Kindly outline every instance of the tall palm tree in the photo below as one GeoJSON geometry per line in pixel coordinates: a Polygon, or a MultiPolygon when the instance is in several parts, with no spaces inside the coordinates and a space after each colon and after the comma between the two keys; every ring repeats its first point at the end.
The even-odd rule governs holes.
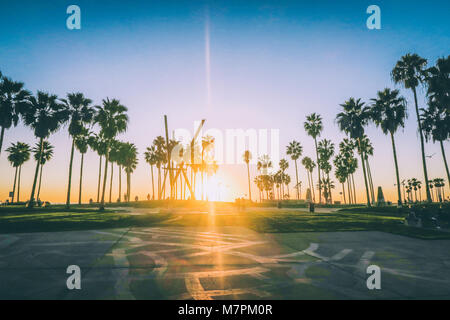
{"type": "Polygon", "coordinates": [[[127,199],[128,203],[130,201],[131,187],[131,174],[136,168],[138,162],[137,157],[137,153],[138,155],[137,149],[135,145],[131,143],[125,143],[122,145],[124,157],[123,165],[125,169],[125,171],[127,175],[127,199]]]}
{"type": "Polygon", "coordinates": [[[72,174],[73,157],[74,155],[75,141],[78,135],[82,134],[85,125],[91,123],[95,114],[95,109],[90,106],[93,101],[83,96],[83,94],[78,92],[79,93],[71,93],[67,94],[67,99],[60,99],[65,106],[69,114],[69,129],[68,127],[69,134],[72,138],[72,143],[70,156],[69,169],[68,182],[66,204],[66,208],[70,207],[71,186],[72,174]]]}
{"type": "MultiPolygon", "coordinates": [[[[69,113],[67,109],[64,105],[58,102],[57,97],[58,96],[38,91],[36,96],[29,97],[29,102],[24,109],[23,117],[25,124],[31,128],[34,132],[35,137],[39,138],[39,145],[42,153],[44,141],[53,133],[57,131],[63,123],[64,124],[69,118],[69,113]]],[[[35,173],[28,206],[30,208],[34,206],[35,202],[35,195],[36,185],[40,164],[40,158],[36,164],[35,173]]]]}
{"type": "Polygon", "coordinates": [[[361,149],[361,140],[364,135],[364,127],[367,123],[369,119],[370,113],[370,109],[359,99],[350,98],[349,100],[340,105],[345,109],[337,115],[336,120],[340,130],[348,134],[351,138],[356,140],[361,151],[360,155],[363,169],[364,179],[366,191],[366,198],[368,207],[371,207],[370,199],[368,182],[367,177],[364,152],[361,149]]]}
{"type": "Polygon", "coordinates": [[[371,118],[382,131],[385,135],[389,134],[391,139],[396,174],[398,199],[398,206],[402,207],[402,198],[401,187],[398,163],[394,135],[399,128],[404,126],[407,115],[406,102],[404,98],[399,95],[399,91],[387,88],[382,91],[378,91],[377,98],[372,99],[371,118]]]}
{"type": "Polygon", "coordinates": [[[358,153],[363,153],[364,157],[364,159],[367,171],[369,186],[371,197],[371,203],[374,204],[375,200],[375,196],[372,177],[369,161],[369,155],[373,156],[374,149],[372,144],[369,138],[364,134],[360,141],[360,143],[358,146],[358,153]]]}
{"type": "MultiPolygon", "coordinates": [[[[324,173],[327,177],[323,179],[322,178],[322,182],[331,183],[331,181],[329,177],[329,173],[331,172],[331,166],[329,162],[334,153],[334,145],[331,141],[331,140],[324,139],[318,142],[318,152],[320,156],[320,165],[324,173]]],[[[324,197],[327,203],[328,202],[332,202],[331,188],[330,185],[327,185],[327,196],[329,197],[324,197]]]]}
{"type": "Polygon", "coordinates": [[[428,102],[428,109],[423,111],[422,121],[427,141],[431,137],[435,143],[435,141],[439,141],[441,151],[449,185],[450,187],[450,175],[444,148],[443,142],[450,138],[450,74],[450,56],[438,59],[436,65],[427,70],[427,79],[428,88],[427,92],[428,102]]]}
{"type": "Polygon", "coordinates": [[[37,143],[33,149],[32,150],[34,154],[34,158],[36,161],[40,161],[40,168],[39,179],[38,188],[37,192],[36,199],[40,199],[40,194],[42,178],[43,166],[49,161],[50,161],[53,156],[54,152],[54,148],[48,141],[44,141],[41,149],[39,144],[37,143]]]}
{"type": "Polygon", "coordinates": [[[249,196],[249,200],[252,201],[251,196],[251,189],[250,178],[249,163],[252,158],[252,155],[250,151],[248,150],[246,150],[243,155],[243,161],[246,163],[248,176],[248,180],[249,196]]]}
{"type": "Polygon", "coordinates": [[[89,145],[89,131],[85,128],[84,128],[81,134],[77,135],[75,139],[75,145],[76,149],[80,152],[81,156],[80,170],[79,191],[78,204],[81,204],[82,200],[82,191],[83,173],[84,159],[84,155],[87,153],[89,145]]]}
{"type": "MultiPolygon", "coordinates": [[[[316,154],[316,160],[318,172],[318,178],[319,182],[321,180],[320,171],[321,171],[320,164],[318,149],[317,141],[317,137],[320,137],[321,132],[323,129],[322,119],[320,115],[315,113],[312,113],[306,117],[307,121],[305,122],[304,123],[304,128],[308,135],[312,137],[314,139],[316,154]]],[[[319,185],[319,203],[321,203],[321,188],[319,185]]]]}
{"type": "Polygon", "coordinates": [[[16,82],[4,76],[0,73],[0,146],[0,155],[1,153],[5,130],[17,125],[20,117],[23,113],[26,107],[28,99],[32,94],[28,91],[23,89],[24,85],[22,82],[16,82]]]}
{"type": "Polygon", "coordinates": [[[424,136],[420,119],[417,97],[417,87],[424,81],[425,73],[425,69],[428,61],[416,54],[407,54],[398,61],[391,73],[393,81],[396,83],[401,83],[406,89],[410,89],[413,91],[415,107],[420,138],[422,158],[422,162],[426,187],[427,201],[432,202],[428,181],[428,175],[425,154],[424,136]]]}
{"type": "Polygon", "coordinates": [[[105,161],[102,194],[100,206],[100,210],[104,210],[105,196],[109,156],[112,141],[118,134],[126,131],[128,122],[128,117],[126,113],[128,109],[121,104],[119,100],[106,98],[102,102],[102,106],[96,106],[98,112],[95,117],[95,122],[99,124],[100,128],[100,133],[106,142],[106,146],[105,161]]]}
{"type": "Polygon", "coordinates": [[[279,165],[281,172],[281,183],[282,199],[284,199],[284,185],[285,171],[289,166],[289,164],[287,160],[286,159],[282,159],[279,161],[279,165]]]}
{"type": "Polygon", "coordinates": [[[14,203],[16,187],[17,177],[19,177],[18,182],[17,202],[19,202],[20,196],[20,178],[21,168],[24,163],[29,160],[30,156],[30,147],[27,143],[18,142],[13,144],[5,150],[9,153],[8,156],[8,160],[15,169],[15,171],[12,195],[12,203],[14,203]]]}
{"type": "Polygon", "coordinates": [[[153,143],[156,152],[155,157],[156,155],[156,166],[158,170],[158,200],[160,200],[162,195],[161,184],[161,168],[163,164],[167,161],[166,151],[165,144],[166,146],[165,140],[162,136],[158,136],[154,139],[153,143]]]}
{"type": "Polygon", "coordinates": [[[147,152],[144,152],[145,161],[150,165],[151,169],[152,189],[152,200],[155,200],[154,183],[154,177],[153,170],[153,166],[157,164],[158,160],[157,158],[156,149],[155,145],[151,145],[153,146],[147,147],[147,152]]]}
{"type": "Polygon", "coordinates": [[[303,148],[300,144],[300,143],[294,140],[288,144],[286,152],[288,156],[289,155],[294,162],[295,163],[296,179],[297,200],[299,200],[301,196],[299,189],[298,173],[297,162],[297,161],[301,156],[303,152],[303,148]]]}

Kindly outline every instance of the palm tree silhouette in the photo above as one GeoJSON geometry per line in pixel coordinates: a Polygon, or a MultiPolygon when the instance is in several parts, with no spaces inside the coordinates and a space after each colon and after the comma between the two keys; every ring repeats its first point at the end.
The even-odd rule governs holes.
{"type": "Polygon", "coordinates": [[[284,185],[285,175],[285,171],[289,166],[289,164],[287,160],[286,159],[282,159],[279,161],[279,165],[281,172],[280,177],[281,175],[281,185],[282,199],[284,199],[284,185]]]}
{"type": "MultiPolygon", "coordinates": [[[[110,145],[109,160],[111,167],[110,182],[109,199],[108,203],[112,203],[112,195],[113,179],[113,175],[114,163],[117,163],[119,166],[120,158],[120,154],[121,142],[114,139],[113,138],[110,145]]],[[[119,195],[120,197],[120,192],[119,195]]]]}
{"type": "Polygon", "coordinates": [[[300,144],[300,143],[294,140],[295,141],[290,142],[288,146],[287,147],[287,152],[286,150],[287,155],[289,155],[294,162],[295,163],[296,179],[297,200],[299,200],[301,196],[301,189],[299,190],[298,170],[297,165],[297,161],[301,156],[303,152],[303,148],[300,144]]]}
{"type": "Polygon", "coordinates": [[[437,60],[436,66],[431,67],[428,71],[427,81],[428,87],[427,93],[428,101],[428,110],[423,110],[422,120],[423,128],[425,132],[425,136],[428,141],[431,137],[434,142],[439,141],[441,151],[449,185],[450,187],[450,176],[449,169],[445,154],[443,142],[450,138],[450,113],[448,110],[450,103],[450,55],[445,58],[441,58],[437,60]]]}
{"type": "Polygon", "coordinates": [[[167,158],[165,149],[165,140],[162,136],[158,136],[154,139],[153,144],[155,148],[156,166],[158,170],[158,200],[160,200],[162,195],[161,184],[161,167],[167,160],[167,158]]]}
{"type": "Polygon", "coordinates": [[[364,159],[367,171],[369,186],[371,197],[371,202],[373,205],[375,201],[375,197],[374,190],[372,176],[369,161],[369,155],[373,156],[374,149],[372,144],[369,138],[364,134],[360,141],[360,143],[357,147],[358,153],[363,153],[364,157],[364,159]]]}
{"type": "Polygon", "coordinates": [[[34,158],[36,161],[40,161],[40,169],[39,178],[38,189],[36,197],[36,199],[40,199],[40,195],[42,176],[43,168],[44,164],[51,160],[53,156],[54,152],[54,148],[48,141],[44,141],[41,150],[38,142],[32,150],[34,154],[34,158]]]}
{"type": "Polygon", "coordinates": [[[394,135],[399,127],[404,127],[405,120],[407,117],[406,101],[403,97],[399,96],[399,91],[387,88],[382,91],[378,91],[377,98],[371,99],[373,103],[371,110],[371,118],[382,131],[385,135],[389,134],[390,135],[393,151],[394,161],[396,173],[398,201],[398,206],[402,207],[402,201],[400,177],[394,135]]]}
{"type": "Polygon", "coordinates": [[[76,136],[75,141],[75,145],[76,149],[80,152],[81,155],[80,172],[79,191],[78,204],[81,204],[82,200],[82,191],[83,173],[84,159],[84,155],[87,153],[89,145],[89,140],[90,136],[89,131],[85,128],[84,127],[82,131],[80,134],[76,136]]]}
{"type": "Polygon", "coordinates": [[[128,109],[120,103],[120,101],[116,99],[111,100],[108,98],[103,100],[102,106],[96,106],[98,112],[95,117],[95,122],[99,124],[101,136],[105,139],[106,143],[105,161],[102,194],[100,206],[100,210],[104,210],[105,196],[109,158],[109,154],[112,142],[118,134],[126,131],[128,122],[128,117],[126,113],[128,109]]]}
{"type": "Polygon", "coordinates": [[[367,177],[364,152],[361,148],[361,140],[364,135],[364,127],[367,123],[370,115],[369,108],[359,99],[350,98],[350,99],[342,104],[340,105],[343,107],[344,111],[337,114],[336,120],[340,130],[348,134],[352,139],[356,139],[358,148],[361,152],[360,153],[363,170],[365,186],[366,190],[366,198],[368,207],[371,207],[370,199],[368,182],[367,177]]]}
{"type": "MultiPolygon", "coordinates": [[[[31,128],[34,132],[35,137],[39,138],[39,147],[42,153],[44,140],[59,129],[61,125],[65,123],[69,118],[69,113],[67,109],[64,105],[58,102],[57,97],[58,96],[38,91],[36,97],[34,96],[29,97],[29,102],[24,109],[24,113],[23,117],[25,124],[31,128]]],[[[35,203],[35,193],[37,180],[41,159],[39,159],[36,164],[35,173],[28,206],[31,209],[35,203]]]]}
{"type": "Polygon", "coordinates": [[[252,201],[251,196],[251,189],[250,178],[249,163],[252,158],[252,155],[249,150],[246,150],[243,155],[243,161],[246,163],[248,176],[248,180],[249,196],[249,200],[252,201]]]}
{"type": "Polygon", "coordinates": [[[66,208],[70,207],[71,186],[72,174],[73,157],[74,155],[75,141],[78,135],[82,133],[85,125],[91,123],[95,114],[95,109],[90,106],[92,100],[85,98],[82,93],[67,93],[67,99],[60,99],[67,109],[69,116],[69,129],[68,127],[69,134],[72,138],[72,142],[69,166],[68,184],[67,191],[66,208]]]}
{"type": "Polygon", "coordinates": [[[12,143],[11,146],[6,149],[6,152],[8,152],[8,160],[15,169],[15,171],[12,195],[12,203],[14,203],[15,194],[17,178],[18,178],[17,191],[17,202],[19,202],[20,196],[20,184],[21,168],[24,163],[29,160],[30,156],[30,147],[27,143],[18,142],[16,144],[12,143]]]}
{"type": "Polygon", "coordinates": [[[25,110],[28,100],[31,95],[29,91],[23,89],[24,85],[22,82],[16,82],[4,76],[0,73],[0,125],[1,129],[0,134],[0,155],[1,153],[5,130],[11,128],[11,126],[17,126],[19,119],[25,110]]]}
{"type": "Polygon", "coordinates": [[[155,145],[151,145],[153,146],[147,147],[147,152],[144,152],[145,161],[149,164],[150,164],[151,169],[152,189],[152,200],[155,200],[154,184],[154,180],[153,167],[157,162],[157,156],[156,149],[155,145]]]}
{"type": "Polygon", "coordinates": [[[427,199],[428,203],[432,201],[429,186],[427,182],[428,180],[428,175],[425,154],[424,137],[419,113],[419,109],[417,99],[417,88],[424,80],[426,63],[427,65],[427,60],[416,54],[407,54],[401,57],[394,68],[391,73],[392,78],[395,83],[401,83],[406,89],[410,89],[413,91],[416,115],[417,117],[418,129],[420,137],[422,160],[426,189],[427,199]]]}
{"type": "Polygon", "coordinates": [[[98,154],[99,158],[99,173],[98,177],[97,196],[97,201],[95,202],[99,203],[100,199],[101,176],[102,170],[102,157],[106,154],[107,144],[106,140],[101,133],[97,134],[91,134],[88,139],[88,143],[91,148],[92,149],[98,154]]]}
{"type": "MultiPolygon", "coordinates": [[[[327,176],[327,178],[323,177],[322,182],[331,183],[329,176],[329,172],[330,173],[332,168],[329,162],[334,153],[334,145],[330,140],[324,139],[318,142],[318,152],[320,156],[319,160],[320,162],[320,166],[323,171],[327,176]]],[[[331,188],[330,185],[325,185],[321,184],[327,187],[327,197],[324,197],[327,202],[332,202],[331,188]]]]}
{"type": "Polygon", "coordinates": [[[312,159],[308,157],[304,157],[302,160],[302,164],[305,168],[307,172],[309,186],[312,193],[313,198],[313,202],[315,202],[315,193],[314,189],[313,178],[312,176],[313,170],[316,165],[312,159]]]}
{"type": "Polygon", "coordinates": [[[138,161],[137,158],[137,153],[138,155],[137,149],[135,145],[131,143],[124,143],[122,146],[122,151],[124,155],[124,159],[123,164],[125,171],[127,175],[127,199],[128,203],[130,201],[131,187],[131,173],[136,169],[138,161]]]}
{"type": "MultiPolygon", "coordinates": [[[[319,154],[318,152],[317,137],[320,137],[321,132],[323,129],[322,119],[320,115],[315,113],[312,113],[306,117],[307,121],[305,122],[304,123],[304,128],[308,135],[312,137],[314,140],[315,144],[316,156],[316,160],[318,172],[318,178],[319,182],[321,180],[320,171],[321,171],[319,154]]],[[[321,203],[321,188],[319,185],[319,203],[321,203]]]]}

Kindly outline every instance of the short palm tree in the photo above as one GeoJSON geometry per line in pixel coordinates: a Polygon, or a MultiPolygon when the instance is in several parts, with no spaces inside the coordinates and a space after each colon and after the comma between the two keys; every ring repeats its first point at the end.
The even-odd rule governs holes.
{"type": "Polygon", "coordinates": [[[75,145],[76,149],[80,152],[81,156],[80,170],[79,191],[78,204],[81,204],[82,200],[82,191],[83,173],[84,159],[84,155],[87,153],[89,145],[89,136],[90,138],[89,132],[85,127],[81,133],[81,134],[77,135],[75,139],[75,145]]]}
{"type": "Polygon", "coordinates": [[[127,200],[129,203],[131,195],[131,174],[136,168],[138,162],[137,157],[137,153],[138,155],[137,149],[135,145],[131,143],[124,143],[122,146],[122,151],[121,151],[124,155],[123,162],[122,162],[126,173],[127,175],[127,200]]]}
{"type": "Polygon", "coordinates": [[[144,152],[145,161],[150,165],[151,169],[152,189],[152,200],[155,200],[154,183],[154,177],[153,170],[153,166],[155,166],[158,161],[156,152],[156,148],[155,145],[151,145],[153,146],[147,147],[147,152],[144,152]]]}
{"type": "Polygon", "coordinates": [[[288,156],[289,155],[294,162],[295,163],[296,179],[297,200],[299,200],[301,196],[301,194],[299,188],[300,187],[298,178],[298,174],[297,161],[301,156],[303,152],[303,148],[300,144],[300,143],[294,140],[288,144],[286,152],[288,156]]]}
{"type": "Polygon", "coordinates": [[[370,109],[359,99],[350,98],[350,99],[341,104],[344,110],[337,114],[336,120],[340,130],[344,132],[357,141],[359,147],[361,158],[362,165],[363,169],[364,179],[366,191],[366,198],[368,207],[372,206],[370,202],[369,187],[367,177],[364,152],[362,152],[361,147],[361,140],[364,135],[364,126],[367,125],[370,115],[370,109]]]}
{"type": "Polygon", "coordinates": [[[407,54],[398,61],[391,73],[393,81],[396,83],[401,83],[406,89],[410,89],[413,91],[415,107],[421,146],[422,160],[426,189],[427,199],[428,203],[432,201],[428,182],[428,175],[425,154],[424,136],[420,118],[417,97],[417,87],[424,81],[425,75],[425,69],[428,61],[416,54],[407,54]]]}
{"type": "Polygon", "coordinates": [[[97,197],[97,201],[95,202],[99,203],[100,199],[101,176],[102,170],[102,157],[106,154],[107,144],[106,140],[101,133],[99,134],[95,134],[95,133],[90,135],[88,139],[88,143],[91,149],[95,151],[98,154],[99,158],[99,172],[98,176],[97,197]]]}
{"type": "Polygon", "coordinates": [[[315,195],[313,179],[312,175],[313,171],[313,170],[316,165],[313,160],[309,157],[304,157],[302,160],[302,164],[305,168],[307,172],[309,186],[312,193],[312,199],[314,203],[315,201],[315,195]]]}
{"type": "Polygon", "coordinates": [[[12,198],[12,203],[14,203],[16,187],[17,178],[18,178],[17,191],[17,203],[20,199],[20,184],[21,168],[24,163],[29,160],[30,156],[30,147],[27,143],[18,142],[16,143],[12,143],[11,146],[6,149],[8,153],[8,160],[15,169],[14,181],[13,185],[12,198]]]}
{"type": "Polygon", "coordinates": [[[399,96],[399,91],[387,88],[382,91],[378,91],[377,98],[372,99],[371,118],[377,126],[381,128],[382,132],[386,135],[389,134],[391,139],[396,174],[398,199],[398,206],[402,206],[402,200],[400,178],[394,134],[400,127],[404,127],[405,121],[407,117],[406,101],[403,97],[399,96]]]}
{"type": "Polygon", "coordinates": [[[24,84],[21,82],[16,82],[4,76],[0,73],[0,146],[0,155],[1,153],[5,130],[17,125],[20,117],[23,113],[26,107],[28,99],[32,94],[28,91],[24,90],[24,84]]]}
{"type": "MultiPolygon", "coordinates": [[[[317,137],[319,137],[323,128],[322,119],[320,115],[315,113],[312,113],[306,117],[307,122],[304,122],[304,128],[308,135],[312,137],[314,140],[315,144],[316,156],[316,160],[318,172],[318,179],[320,182],[321,178],[320,173],[321,170],[318,150],[317,137]]],[[[321,188],[319,185],[319,203],[321,203],[321,188]]]]}
{"type": "Polygon", "coordinates": [[[43,166],[49,161],[50,161],[53,156],[54,152],[54,148],[48,141],[44,141],[41,149],[39,143],[38,145],[38,142],[32,150],[34,154],[34,157],[35,161],[39,161],[40,163],[40,168],[39,179],[38,188],[37,192],[36,199],[40,199],[40,194],[42,178],[43,166]]]}
{"type": "Polygon", "coordinates": [[[322,186],[327,188],[327,197],[324,196],[325,200],[332,203],[332,199],[331,188],[329,185],[324,185],[323,182],[331,182],[329,175],[331,171],[331,165],[329,162],[334,153],[334,149],[335,147],[331,140],[324,139],[318,142],[318,152],[320,156],[320,166],[323,171],[324,175],[326,174],[326,180],[323,176],[322,182],[322,186]]]}
{"type": "Polygon", "coordinates": [[[243,161],[246,163],[248,176],[248,180],[249,196],[249,200],[252,201],[251,196],[251,189],[250,178],[249,163],[252,158],[252,155],[250,151],[248,150],[246,150],[243,155],[243,161]]]}
{"type": "MultiPolygon", "coordinates": [[[[23,115],[24,123],[33,130],[34,134],[39,140],[39,145],[42,153],[44,141],[53,133],[57,131],[63,123],[64,124],[69,118],[69,114],[67,108],[57,100],[57,96],[38,91],[36,96],[32,96],[29,98],[29,102],[24,109],[23,115]]],[[[41,164],[39,159],[36,164],[35,174],[31,191],[28,207],[33,207],[35,203],[35,192],[39,169],[41,164]]]]}
{"type": "Polygon", "coordinates": [[[100,134],[105,140],[106,144],[105,161],[102,194],[100,206],[100,210],[104,210],[105,196],[109,158],[109,154],[112,142],[118,134],[126,131],[128,122],[128,117],[126,113],[128,109],[121,104],[119,100],[106,98],[108,99],[103,99],[102,106],[96,106],[97,110],[97,113],[94,120],[100,127],[100,134]]]}
{"type": "Polygon", "coordinates": [[[95,113],[95,109],[91,106],[92,100],[85,98],[82,93],[67,93],[67,99],[60,99],[65,106],[69,114],[69,126],[68,128],[69,134],[72,138],[72,143],[70,157],[69,168],[68,183],[66,204],[66,208],[70,207],[71,186],[72,174],[73,157],[74,155],[75,141],[78,135],[82,134],[85,125],[89,124],[93,119],[95,113]]]}

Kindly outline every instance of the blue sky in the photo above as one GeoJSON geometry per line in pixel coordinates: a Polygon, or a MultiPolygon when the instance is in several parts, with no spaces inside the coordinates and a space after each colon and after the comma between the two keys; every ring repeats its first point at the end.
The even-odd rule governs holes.
{"type": "MultiPolygon", "coordinates": [[[[206,117],[207,127],[223,129],[232,128],[280,128],[280,142],[283,147],[294,138],[304,145],[305,155],[313,156],[313,141],[305,134],[302,124],[307,113],[318,112],[324,117],[324,136],[337,144],[343,137],[334,122],[340,104],[353,95],[367,101],[385,87],[394,87],[389,74],[396,61],[405,53],[415,52],[434,63],[437,58],[449,54],[450,44],[449,1],[230,1],[1,1],[0,9],[0,71],[13,78],[25,82],[27,87],[34,92],[39,89],[63,96],[68,92],[80,91],[98,103],[105,97],[117,97],[129,108],[130,124],[128,132],[119,138],[137,143],[141,154],[155,136],[163,133],[162,115],[167,114],[171,128],[192,128],[194,121],[206,117]],[[66,8],[73,3],[81,7],[82,30],[69,31],[66,27],[66,8]],[[382,30],[366,29],[366,7],[375,3],[381,8],[382,30]],[[205,62],[205,27],[207,13],[209,18],[210,52],[210,106],[207,101],[207,80],[205,62]]],[[[410,104],[407,127],[397,136],[402,176],[422,178],[415,115],[410,104]]],[[[366,131],[376,147],[373,165],[376,185],[382,185],[389,192],[394,191],[392,153],[389,139],[373,126],[366,131]]],[[[63,130],[49,139],[58,148],[52,164],[67,172],[69,138],[63,130]]],[[[31,131],[21,126],[6,132],[4,147],[15,141],[35,143],[31,131]]],[[[242,196],[247,186],[241,180],[241,166],[226,169],[227,183],[235,185],[235,195],[242,196]]],[[[442,176],[444,172],[438,147],[429,143],[426,153],[435,154],[429,161],[431,177],[442,176]]],[[[4,199],[11,184],[13,172],[2,153],[0,160],[1,171],[9,173],[0,186],[0,199],[4,199]]],[[[61,176],[48,174],[49,189],[63,199],[65,184],[61,176]]],[[[138,191],[148,185],[148,169],[141,160],[135,180],[138,191]]],[[[88,156],[87,175],[95,176],[97,159],[93,153],[88,156]]],[[[31,160],[24,168],[24,174],[31,177],[34,165],[31,160]]],[[[23,181],[25,191],[31,184],[30,178],[23,181]]],[[[95,190],[94,180],[85,182],[95,190]]],[[[409,91],[401,91],[412,102],[409,91]]],[[[363,187],[362,179],[358,179],[359,187],[363,187]]],[[[420,104],[425,101],[421,91],[420,104]]]]}

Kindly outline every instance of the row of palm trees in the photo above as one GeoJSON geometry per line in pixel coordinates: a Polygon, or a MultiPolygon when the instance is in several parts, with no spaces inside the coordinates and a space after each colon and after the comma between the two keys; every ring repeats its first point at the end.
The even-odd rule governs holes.
{"type": "MultiPolygon", "coordinates": [[[[16,126],[21,119],[27,127],[33,130],[34,136],[39,140],[34,150],[36,166],[28,207],[33,207],[39,197],[43,165],[53,156],[53,147],[49,144],[48,138],[67,124],[69,134],[72,139],[69,166],[66,206],[69,207],[71,203],[72,170],[75,148],[81,153],[81,160],[79,194],[79,203],[81,203],[84,156],[89,147],[98,153],[100,159],[99,178],[102,174],[101,165],[102,157],[104,157],[103,184],[100,201],[100,178],[98,189],[97,202],[101,202],[99,207],[104,208],[108,169],[108,164],[111,164],[111,172],[114,162],[120,166],[119,177],[123,167],[127,175],[127,199],[129,199],[130,191],[130,176],[137,164],[137,149],[133,144],[117,141],[115,136],[127,130],[128,118],[126,114],[127,108],[121,104],[119,100],[108,98],[102,101],[102,106],[92,106],[92,100],[87,98],[81,93],[69,93],[66,98],[59,98],[55,95],[39,91],[35,95],[24,89],[24,83],[14,81],[0,74],[0,124],[1,128],[0,139],[0,154],[6,129],[16,126]],[[92,133],[93,126],[98,126],[98,133],[92,133]],[[39,185],[36,192],[38,177],[39,175],[39,185]]],[[[30,147],[24,143],[18,142],[7,149],[9,154],[8,159],[16,171],[14,181],[13,193],[18,178],[18,190],[20,186],[20,174],[23,163],[29,159],[30,147]]],[[[111,184],[112,188],[112,171],[111,174],[111,184]]]]}
{"type": "MultiPolygon", "coordinates": [[[[376,201],[369,159],[374,150],[371,142],[365,133],[365,127],[371,123],[380,128],[385,135],[389,135],[392,146],[397,183],[398,205],[402,205],[402,198],[399,169],[396,146],[394,137],[399,128],[404,127],[407,116],[407,106],[406,99],[400,95],[400,90],[386,88],[376,93],[378,95],[367,104],[360,99],[350,98],[340,105],[343,110],[337,114],[336,121],[339,129],[348,136],[339,145],[339,152],[333,160],[335,168],[335,176],[342,185],[343,202],[356,203],[356,195],[355,184],[353,175],[358,167],[358,161],[354,154],[355,150],[360,157],[363,173],[367,205],[371,206],[376,201]],[[347,196],[346,198],[345,183],[347,184],[347,196]]],[[[450,138],[450,56],[438,59],[435,66],[427,68],[427,60],[415,54],[406,54],[396,64],[391,73],[392,79],[396,84],[400,84],[406,89],[411,89],[414,97],[414,104],[420,139],[422,162],[425,181],[427,201],[434,201],[429,186],[433,184],[428,178],[425,153],[425,141],[439,142],[448,181],[450,186],[450,176],[443,143],[450,138]],[[427,108],[419,108],[417,98],[417,90],[419,86],[426,87],[428,103],[427,108]]],[[[304,157],[301,162],[305,168],[312,199],[310,200],[315,201],[313,170],[317,167],[318,184],[317,184],[319,204],[323,197],[325,202],[332,203],[331,191],[334,187],[330,174],[332,167],[330,162],[335,150],[335,145],[328,139],[318,140],[323,130],[322,117],[315,112],[306,117],[304,128],[307,134],[314,139],[316,162],[309,157],[304,157]]],[[[259,159],[257,168],[260,173],[254,180],[260,192],[265,191],[269,199],[269,191],[273,190],[274,176],[262,171],[272,167],[270,159],[265,155],[259,159]]],[[[302,155],[303,149],[299,142],[294,140],[287,145],[286,153],[295,163],[297,199],[300,199],[297,161],[302,155]]]]}

